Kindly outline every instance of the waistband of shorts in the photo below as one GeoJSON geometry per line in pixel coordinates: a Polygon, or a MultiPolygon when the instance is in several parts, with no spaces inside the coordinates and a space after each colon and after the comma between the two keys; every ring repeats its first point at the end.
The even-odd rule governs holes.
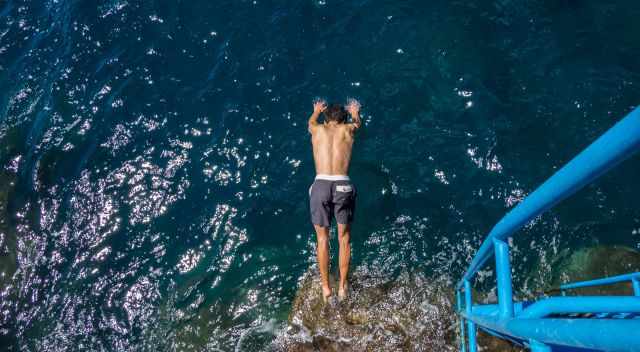
{"type": "Polygon", "coordinates": [[[350,180],[349,176],[345,175],[333,175],[321,174],[317,174],[315,178],[315,180],[319,180],[336,181],[350,181],[350,180]]]}

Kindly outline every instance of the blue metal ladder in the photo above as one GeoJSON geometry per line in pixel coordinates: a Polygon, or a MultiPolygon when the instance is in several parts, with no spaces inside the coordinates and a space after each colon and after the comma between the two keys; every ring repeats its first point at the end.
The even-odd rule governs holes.
{"type": "Polygon", "coordinates": [[[640,351],[640,272],[588,281],[562,285],[560,289],[564,291],[584,287],[606,285],[621,282],[632,282],[634,296],[598,296],[552,297],[542,298],[534,302],[513,302],[511,269],[508,244],[504,241],[530,221],[605,173],[640,149],[640,108],[636,108],[557,172],[507,214],[496,224],[482,244],[456,288],[457,309],[460,320],[461,352],[477,352],[476,332],[478,328],[492,335],[527,347],[534,352],[551,351],[640,351]],[[493,253],[495,257],[498,304],[473,304],[472,289],[473,278],[493,253]]]}

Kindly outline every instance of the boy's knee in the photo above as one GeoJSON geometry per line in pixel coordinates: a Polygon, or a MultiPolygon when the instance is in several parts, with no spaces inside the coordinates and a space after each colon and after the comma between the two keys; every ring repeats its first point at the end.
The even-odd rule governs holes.
{"type": "Polygon", "coordinates": [[[327,242],[329,237],[327,233],[321,232],[319,233],[317,233],[317,241],[320,242],[327,242]]]}

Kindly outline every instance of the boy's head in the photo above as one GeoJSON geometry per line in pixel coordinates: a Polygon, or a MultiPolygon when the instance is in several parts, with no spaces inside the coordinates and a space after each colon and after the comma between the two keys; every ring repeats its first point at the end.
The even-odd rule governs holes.
{"type": "Polygon", "coordinates": [[[345,123],[347,119],[347,112],[343,106],[339,104],[330,104],[324,111],[325,121],[329,122],[334,121],[340,123],[345,123]]]}

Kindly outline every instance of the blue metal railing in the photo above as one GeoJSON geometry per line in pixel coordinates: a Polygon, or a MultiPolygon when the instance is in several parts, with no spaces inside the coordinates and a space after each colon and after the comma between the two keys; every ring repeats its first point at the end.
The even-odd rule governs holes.
{"type": "Polygon", "coordinates": [[[609,297],[604,296],[566,297],[553,297],[541,299],[536,302],[513,302],[511,270],[508,244],[504,241],[533,219],[594,180],[640,149],[640,108],[637,108],[600,137],[528,196],[496,224],[482,244],[456,288],[457,305],[460,318],[461,351],[477,352],[476,327],[481,328],[491,334],[527,346],[534,351],[561,350],[565,348],[611,351],[640,351],[640,273],[623,275],[561,286],[561,290],[608,284],[627,281],[631,282],[635,296],[609,297]],[[492,255],[495,255],[498,305],[472,305],[472,279],[492,255]],[[587,319],[594,316],[600,319],[587,319]]]}
{"type": "Polygon", "coordinates": [[[629,281],[631,282],[635,296],[640,296],[640,272],[634,273],[621,275],[600,279],[579,282],[561,285],[560,289],[564,291],[567,290],[588,287],[606,285],[629,281]]]}

